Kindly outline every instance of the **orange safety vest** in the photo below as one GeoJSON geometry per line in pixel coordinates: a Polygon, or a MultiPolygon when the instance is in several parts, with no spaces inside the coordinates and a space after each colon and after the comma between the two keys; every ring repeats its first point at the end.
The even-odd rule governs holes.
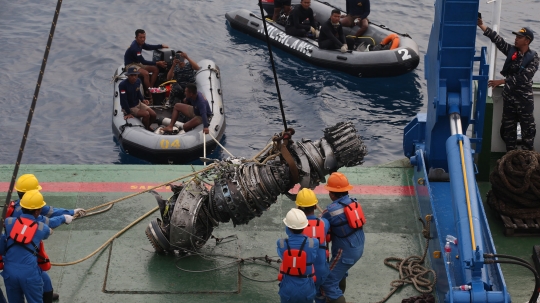
{"type": "Polygon", "coordinates": [[[324,249],[326,250],[326,254],[328,258],[329,256],[329,252],[327,249],[326,243],[329,236],[325,234],[325,226],[323,221],[318,218],[315,219],[312,219],[308,220],[308,226],[303,230],[302,234],[303,234],[311,238],[315,238],[319,240],[319,244],[320,244],[319,248],[324,249]]]}
{"type": "MultiPolygon", "coordinates": [[[[25,218],[18,217],[10,233],[9,238],[13,239],[14,243],[6,248],[6,253],[12,246],[16,244],[20,245],[37,257],[37,262],[39,267],[44,271],[48,271],[51,267],[50,261],[46,252],[42,240],[39,244],[39,248],[32,240],[38,228],[38,222],[25,218]],[[33,244],[34,250],[31,249],[26,246],[28,244],[33,244]]],[[[3,266],[3,260],[2,262],[2,268],[3,266]]]]}
{"type": "Polygon", "coordinates": [[[9,217],[11,217],[15,209],[15,202],[13,201],[11,201],[6,212],[6,218],[9,217]]]}
{"type": "Polygon", "coordinates": [[[283,260],[280,267],[280,272],[278,275],[278,280],[281,282],[284,274],[296,277],[303,278],[308,278],[313,277],[313,280],[316,281],[316,277],[314,274],[314,269],[312,263],[307,263],[307,255],[304,248],[307,238],[305,238],[301,245],[300,249],[291,249],[288,243],[288,239],[284,239],[287,246],[287,250],[285,251],[283,256],[283,260]],[[312,266],[312,273],[306,276],[306,273],[307,266],[312,266]]]}
{"type": "Polygon", "coordinates": [[[337,202],[340,204],[344,206],[344,212],[346,216],[349,226],[350,227],[354,229],[360,229],[365,223],[366,222],[364,213],[362,209],[360,204],[356,201],[352,201],[354,202],[349,204],[348,205],[341,202],[337,202]]]}

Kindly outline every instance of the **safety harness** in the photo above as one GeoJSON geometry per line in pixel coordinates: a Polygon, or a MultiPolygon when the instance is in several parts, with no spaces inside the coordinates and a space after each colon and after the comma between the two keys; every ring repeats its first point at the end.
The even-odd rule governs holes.
{"type": "Polygon", "coordinates": [[[14,242],[6,248],[6,254],[9,249],[15,245],[19,245],[21,246],[32,254],[37,257],[37,262],[39,267],[44,271],[48,271],[51,267],[50,261],[46,252],[42,241],[41,240],[38,247],[32,240],[38,228],[41,223],[25,218],[18,217],[15,222],[8,238],[9,239],[11,238],[14,242]],[[28,244],[32,245],[34,249],[32,249],[27,246],[28,244]]]}
{"type": "Polygon", "coordinates": [[[344,236],[340,236],[333,232],[333,234],[340,238],[346,238],[348,237],[358,230],[362,229],[366,221],[365,216],[360,204],[356,201],[352,200],[350,204],[346,204],[341,202],[337,202],[345,208],[330,213],[334,216],[344,213],[346,217],[347,221],[334,226],[338,227],[348,224],[352,231],[344,236]]]}
{"type": "Polygon", "coordinates": [[[308,222],[308,226],[303,230],[302,234],[303,234],[310,238],[314,238],[318,239],[319,243],[319,248],[321,249],[325,249],[327,257],[329,256],[329,252],[327,249],[327,245],[326,245],[328,238],[326,234],[325,233],[325,226],[323,221],[318,218],[314,219],[309,219],[308,222]]]}
{"type": "MultiPolygon", "coordinates": [[[[312,267],[312,274],[306,274],[307,266],[312,266],[312,263],[307,263],[307,255],[304,249],[304,247],[309,238],[305,237],[299,249],[291,249],[288,242],[288,238],[284,240],[288,250],[284,251],[283,260],[280,267],[280,272],[278,275],[278,280],[282,282],[283,274],[287,275],[300,278],[310,278],[312,277],[314,281],[316,281],[316,277],[314,273],[314,268],[312,267]]],[[[312,241],[311,239],[308,240],[312,241]]]]}
{"type": "Polygon", "coordinates": [[[11,217],[13,213],[15,210],[15,201],[11,201],[6,212],[6,218],[9,217],[11,217]]]}
{"type": "MultiPolygon", "coordinates": [[[[511,46],[507,54],[506,60],[500,73],[505,77],[507,77],[508,76],[511,63],[513,61],[516,59],[518,50],[515,46],[511,46]]],[[[521,63],[519,71],[516,73],[521,73],[526,67],[534,58],[535,54],[536,56],[536,51],[529,49],[523,56],[522,63],[521,63]]]]}

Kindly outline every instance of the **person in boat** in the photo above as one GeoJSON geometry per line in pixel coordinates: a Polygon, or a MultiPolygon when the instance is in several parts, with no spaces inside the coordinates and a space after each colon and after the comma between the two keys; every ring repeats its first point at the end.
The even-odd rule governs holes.
{"type": "Polygon", "coordinates": [[[349,197],[348,192],[352,187],[344,174],[337,172],[331,174],[325,187],[329,192],[329,196],[332,202],[323,213],[322,218],[327,219],[330,224],[332,246],[331,248],[330,273],[322,286],[322,294],[326,297],[327,301],[325,301],[320,298],[316,298],[317,303],[327,302],[336,303],[346,303],[344,293],[346,286],[346,278],[348,271],[362,256],[364,248],[365,236],[363,229],[365,222],[365,217],[359,203],[354,199],[349,197]]]}
{"type": "MultiPolygon", "coordinates": [[[[315,238],[319,241],[318,258],[318,262],[314,263],[316,279],[315,285],[316,289],[316,299],[325,300],[325,298],[321,292],[321,286],[329,274],[329,265],[327,261],[328,255],[327,237],[329,233],[330,225],[328,221],[324,218],[318,218],[315,214],[315,210],[317,207],[318,201],[315,194],[311,189],[303,188],[298,193],[295,201],[297,208],[304,212],[308,220],[308,226],[304,229],[303,234],[311,238],[315,238]]],[[[289,236],[292,234],[288,228],[286,230],[287,235],[289,236]]],[[[338,21],[340,14],[338,10],[338,21]]]]}
{"type": "Polygon", "coordinates": [[[341,21],[342,26],[347,27],[354,27],[356,24],[360,27],[354,35],[361,38],[368,29],[369,23],[368,17],[370,13],[370,0],[346,0],[346,10],[347,14],[342,16],[341,21]]]}
{"type": "MultiPolygon", "coordinates": [[[[73,209],[71,210],[44,205],[41,209],[41,213],[36,219],[36,221],[41,222],[53,229],[63,224],[67,224],[71,223],[75,216],[82,217],[86,215],[86,211],[82,208],[73,209]]],[[[11,201],[6,212],[6,217],[12,217],[19,218],[23,213],[20,202],[26,193],[32,190],[40,190],[42,189],[37,178],[32,174],[22,174],[17,180],[14,188],[17,192],[19,199],[11,201]]],[[[43,296],[46,303],[45,298],[52,300],[57,300],[60,296],[53,292],[52,282],[47,272],[43,270],[42,277],[44,284],[44,291],[43,296]]]]}
{"type": "Polygon", "coordinates": [[[188,56],[187,53],[181,51],[177,51],[175,59],[173,61],[173,66],[169,71],[167,75],[167,80],[172,80],[173,78],[176,82],[171,85],[171,92],[169,98],[169,104],[175,104],[182,101],[185,97],[184,93],[184,89],[188,83],[195,83],[195,72],[201,69],[200,68],[197,63],[188,56]]]}
{"type": "Polygon", "coordinates": [[[126,51],[124,57],[125,70],[133,66],[138,70],[143,78],[143,85],[145,92],[147,98],[151,98],[151,94],[149,93],[148,88],[154,85],[159,73],[158,66],[162,68],[168,67],[165,61],[158,61],[156,62],[145,60],[142,54],[142,50],[155,50],[169,47],[165,44],[152,45],[145,43],[146,37],[146,32],[142,29],[137,29],[135,32],[135,39],[126,51]],[[152,73],[151,77],[149,73],[152,73]]]}
{"type": "Polygon", "coordinates": [[[302,0],[300,4],[296,6],[291,12],[287,20],[286,29],[286,34],[293,36],[300,37],[306,37],[309,32],[313,38],[317,38],[319,34],[318,28],[315,21],[313,11],[310,7],[311,3],[311,0],[302,0]],[[306,19],[309,19],[309,24],[305,24],[306,19]]]}
{"type": "Polygon", "coordinates": [[[347,52],[348,48],[343,31],[342,25],[340,24],[340,20],[341,12],[337,9],[333,9],[330,18],[326,22],[321,25],[321,28],[318,42],[321,49],[339,49],[343,52],[347,52]]]}
{"type": "Polygon", "coordinates": [[[274,8],[273,21],[275,22],[279,20],[282,9],[284,14],[287,18],[288,17],[291,10],[291,0],[274,0],[274,8]]]}
{"type": "Polygon", "coordinates": [[[22,210],[23,214],[19,218],[9,217],[5,219],[5,229],[6,233],[1,236],[0,243],[0,252],[3,256],[3,270],[2,274],[9,302],[16,303],[25,303],[23,302],[33,303],[52,302],[52,291],[45,296],[44,291],[44,283],[42,275],[44,265],[50,267],[50,263],[44,249],[41,241],[48,238],[52,231],[45,223],[35,221],[41,213],[42,209],[46,204],[41,193],[37,190],[27,191],[21,201],[22,210]]]}
{"type": "Polygon", "coordinates": [[[203,123],[203,132],[208,135],[209,131],[210,118],[213,114],[208,102],[201,92],[198,92],[195,84],[190,83],[186,85],[185,92],[186,97],[183,101],[183,103],[178,103],[174,106],[170,124],[162,130],[166,132],[172,132],[174,125],[178,118],[179,113],[181,113],[190,120],[183,125],[183,130],[187,132],[199,125],[203,123]]]}
{"type": "Polygon", "coordinates": [[[497,80],[493,79],[488,81],[488,87],[496,87],[500,85],[505,85],[502,92],[503,102],[503,110],[500,134],[506,146],[506,150],[509,151],[517,149],[517,123],[519,122],[521,126],[522,142],[522,148],[529,150],[534,150],[534,141],[536,133],[536,126],[533,114],[534,109],[533,82],[533,78],[539,66],[539,58],[537,53],[528,47],[534,38],[534,34],[528,27],[524,27],[516,32],[512,32],[515,36],[514,44],[506,43],[503,38],[490,28],[483,24],[482,18],[478,18],[478,26],[483,31],[484,35],[488,37],[506,57],[504,65],[500,73],[505,78],[497,80]]]}
{"type": "Polygon", "coordinates": [[[135,117],[141,117],[143,125],[147,130],[152,131],[150,128],[151,123],[156,120],[156,114],[148,105],[149,101],[144,98],[140,90],[141,82],[139,78],[138,79],[139,72],[136,67],[132,66],[128,68],[127,73],[128,78],[124,80],[119,84],[120,98],[120,104],[124,113],[124,120],[135,117]]]}
{"type": "Polygon", "coordinates": [[[319,248],[319,241],[315,238],[310,238],[303,234],[304,229],[308,226],[308,221],[306,215],[301,210],[292,208],[283,220],[288,230],[288,238],[277,240],[277,252],[282,261],[278,278],[279,282],[279,295],[282,302],[309,303],[313,302],[316,292],[314,281],[315,277],[313,264],[319,262],[318,252],[319,248]]]}

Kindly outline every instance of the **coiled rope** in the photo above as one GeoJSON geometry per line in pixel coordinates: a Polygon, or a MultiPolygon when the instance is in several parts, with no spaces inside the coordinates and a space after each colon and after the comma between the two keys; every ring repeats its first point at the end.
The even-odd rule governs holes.
{"type": "Polygon", "coordinates": [[[391,257],[385,258],[384,263],[387,266],[396,269],[399,273],[400,278],[391,282],[390,284],[393,289],[390,292],[390,293],[377,303],[382,303],[386,301],[398,290],[403,286],[407,284],[413,284],[417,291],[424,294],[427,294],[432,292],[437,279],[435,271],[427,268],[423,265],[427,254],[430,238],[430,232],[431,214],[426,217],[426,224],[420,217],[419,219],[422,223],[423,227],[422,234],[426,241],[425,248],[422,256],[412,255],[406,258],[391,257]],[[433,279],[432,281],[430,278],[430,273],[433,279]]]}
{"type": "Polygon", "coordinates": [[[487,194],[488,197],[487,202],[491,207],[501,214],[520,219],[529,219],[540,218],[540,153],[533,151],[515,150],[509,152],[497,161],[496,167],[490,175],[490,181],[492,185],[492,189],[487,194]]]}
{"type": "Polygon", "coordinates": [[[10,202],[16,179],[24,151],[25,146],[34,112],[36,106],[41,84],[45,70],[48,57],[54,34],[60,11],[62,0],[58,0],[49,35],[43,59],[35,89],[26,124],[14,169],[5,202],[2,213],[2,219],[0,222],[0,233],[3,233],[4,227],[4,221],[6,217],[6,213],[10,202]]]}

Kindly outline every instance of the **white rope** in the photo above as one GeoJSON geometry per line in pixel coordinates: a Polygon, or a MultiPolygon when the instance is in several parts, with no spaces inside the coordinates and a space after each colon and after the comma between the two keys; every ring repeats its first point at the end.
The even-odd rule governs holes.
{"type": "MultiPolygon", "coordinates": [[[[203,157],[206,159],[206,134],[203,129],[203,157]]],[[[207,160],[203,161],[204,162],[204,166],[206,166],[206,161],[207,160]]]]}
{"type": "Polygon", "coordinates": [[[210,135],[217,144],[232,157],[234,157],[224,146],[220,144],[218,140],[210,133],[210,135]]]}

